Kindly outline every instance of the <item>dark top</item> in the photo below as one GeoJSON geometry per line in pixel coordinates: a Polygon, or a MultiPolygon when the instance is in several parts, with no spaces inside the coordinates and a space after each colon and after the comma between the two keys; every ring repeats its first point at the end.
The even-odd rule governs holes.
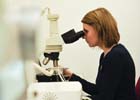
{"type": "Polygon", "coordinates": [[[100,59],[99,65],[98,72],[96,80],[96,84],[94,84],[85,80],[74,74],[72,76],[70,80],[71,81],[79,81],[82,85],[84,91],[91,95],[91,98],[94,100],[136,100],[135,87],[135,66],[133,60],[128,51],[122,44],[117,44],[117,45],[113,47],[109,53],[104,57],[104,53],[101,54],[100,59]]]}

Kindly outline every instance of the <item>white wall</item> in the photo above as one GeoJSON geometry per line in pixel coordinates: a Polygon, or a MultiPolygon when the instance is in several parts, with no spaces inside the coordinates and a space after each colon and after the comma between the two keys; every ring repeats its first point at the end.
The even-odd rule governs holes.
{"type": "MultiPolygon", "coordinates": [[[[127,47],[131,54],[134,60],[136,67],[136,80],[140,74],[140,65],[139,61],[140,57],[140,46],[139,48],[140,40],[139,42],[140,32],[139,28],[140,26],[140,21],[139,23],[140,14],[138,10],[140,9],[140,5],[139,7],[140,1],[138,0],[37,0],[25,0],[23,1],[17,0],[13,0],[12,4],[12,6],[14,2],[16,5],[17,1],[21,1],[19,2],[18,3],[19,5],[24,3],[28,5],[28,4],[32,4],[36,5],[42,9],[46,7],[47,6],[51,9],[53,13],[57,13],[60,17],[58,21],[59,27],[59,33],[63,33],[73,28],[77,31],[81,30],[82,28],[81,20],[84,15],[89,11],[97,8],[98,7],[104,7],[108,9],[116,19],[118,23],[119,31],[121,36],[121,40],[120,42],[124,44],[127,47]]],[[[90,81],[94,82],[96,77],[99,57],[102,51],[98,48],[93,49],[89,48],[87,44],[81,38],[80,40],[74,43],[75,44],[65,45],[63,46],[63,50],[60,55],[60,65],[64,66],[69,68],[76,73],[78,73],[90,81]]],[[[38,46],[40,49],[38,50],[43,50],[45,45],[44,43],[45,43],[46,34],[48,31],[48,26],[42,26],[46,29],[41,33],[39,33],[38,37],[39,41],[38,46]]]]}

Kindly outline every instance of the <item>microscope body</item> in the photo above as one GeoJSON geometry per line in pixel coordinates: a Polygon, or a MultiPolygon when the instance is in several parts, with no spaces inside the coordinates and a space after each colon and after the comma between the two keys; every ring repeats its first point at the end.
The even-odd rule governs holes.
{"type": "Polygon", "coordinates": [[[46,44],[46,48],[44,52],[47,53],[57,52],[61,52],[62,50],[63,41],[61,37],[58,32],[58,28],[57,21],[59,17],[59,16],[55,14],[50,14],[49,12],[48,17],[48,19],[50,23],[49,26],[50,24],[50,30],[49,37],[47,39],[46,44]]]}
{"type": "Polygon", "coordinates": [[[47,75],[41,74],[36,75],[36,78],[38,82],[55,82],[62,81],[62,78],[63,77],[63,80],[64,78],[62,75],[63,73],[62,74],[62,69],[59,65],[58,62],[59,58],[59,54],[62,50],[62,46],[64,42],[63,41],[61,37],[58,32],[58,26],[57,21],[59,18],[60,17],[56,14],[52,14],[51,15],[50,10],[48,7],[48,13],[47,17],[49,22],[49,35],[46,40],[46,46],[44,51],[42,55],[45,57],[43,58],[42,62],[40,58],[39,61],[41,67],[46,66],[47,66],[48,63],[51,62],[54,64],[45,70],[48,71],[50,74],[51,72],[51,75],[47,75]],[[60,79],[60,75],[62,76],[61,78],[60,79]]]}
{"type": "MultiPolygon", "coordinates": [[[[67,97],[67,100],[82,100],[82,87],[80,83],[78,82],[71,82],[67,81],[66,77],[64,77],[63,72],[63,67],[61,67],[58,63],[59,58],[59,54],[62,50],[62,46],[64,42],[62,38],[58,33],[58,29],[57,25],[58,15],[52,14],[50,12],[48,8],[48,16],[47,16],[50,23],[50,32],[46,42],[46,47],[42,55],[44,57],[43,59],[39,59],[39,64],[34,64],[35,69],[36,69],[41,72],[40,74],[36,74],[36,78],[37,82],[30,85],[28,88],[27,94],[28,100],[65,100],[67,97]],[[53,66],[48,67],[50,68],[45,68],[45,66],[47,66],[50,61],[53,62],[53,66]]],[[[68,43],[70,43],[69,40],[68,43]]],[[[67,39],[67,36],[66,37],[67,39]]],[[[69,39],[69,36],[68,37],[69,39]]]]}

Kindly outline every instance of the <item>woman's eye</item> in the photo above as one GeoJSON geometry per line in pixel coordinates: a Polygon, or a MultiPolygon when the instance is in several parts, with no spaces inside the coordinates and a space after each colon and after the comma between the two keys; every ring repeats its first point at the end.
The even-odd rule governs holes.
{"type": "Polygon", "coordinates": [[[84,33],[88,33],[88,30],[84,29],[84,33]]]}

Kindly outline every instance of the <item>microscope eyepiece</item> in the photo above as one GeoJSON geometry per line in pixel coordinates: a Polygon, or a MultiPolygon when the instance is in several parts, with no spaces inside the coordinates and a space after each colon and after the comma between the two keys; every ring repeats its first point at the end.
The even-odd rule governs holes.
{"type": "Polygon", "coordinates": [[[61,35],[65,43],[68,44],[75,42],[80,38],[83,36],[84,36],[84,32],[83,31],[75,32],[75,30],[73,29],[69,31],[64,33],[64,34],[61,35]]]}

